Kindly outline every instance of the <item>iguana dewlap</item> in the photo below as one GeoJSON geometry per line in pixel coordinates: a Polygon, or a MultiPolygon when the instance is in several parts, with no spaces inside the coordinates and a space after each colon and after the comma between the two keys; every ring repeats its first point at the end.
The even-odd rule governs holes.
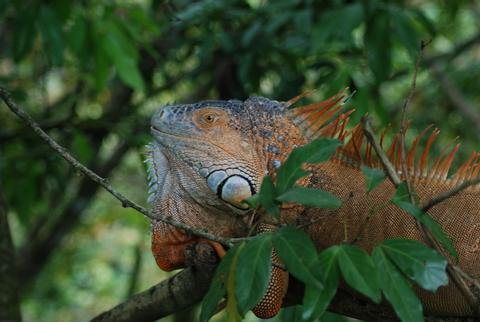
{"type": "MultiPolygon", "coordinates": [[[[283,103],[260,97],[252,97],[245,101],[205,101],[195,104],[166,106],[158,110],[152,118],[152,133],[155,139],[149,150],[149,180],[152,203],[154,210],[197,228],[203,228],[214,234],[225,237],[241,237],[247,234],[251,212],[242,200],[258,192],[263,177],[267,174],[275,176],[275,170],[281,165],[293,148],[321,136],[336,137],[346,142],[332,160],[311,167],[312,175],[301,180],[300,184],[330,191],[342,199],[342,207],[336,210],[312,209],[289,205],[282,212],[283,222],[301,224],[316,221],[305,229],[319,249],[344,241],[351,242],[369,250],[384,239],[395,238],[423,239],[413,219],[407,214],[388,202],[394,194],[394,188],[388,180],[367,195],[360,166],[380,167],[371,148],[364,140],[359,125],[348,132],[345,128],[350,112],[337,115],[346,96],[341,93],[328,100],[294,109],[287,109],[296,99],[283,103]],[[367,223],[367,216],[374,208],[376,212],[367,223]]],[[[429,212],[443,227],[452,240],[459,254],[459,266],[469,275],[480,279],[480,186],[472,187],[432,208],[429,212]]],[[[464,180],[478,176],[480,169],[480,154],[473,153],[470,159],[452,176],[447,179],[449,168],[458,146],[452,148],[428,165],[428,151],[439,132],[427,129],[413,143],[407,155],[407,161],[410,179],[422,203],[441,192],[449,190],[464,180]],[[426,136],[426,149],[416,157],[416,147],[422,135],[426,136]]],[[[199,240],[161,222],[153,222],[152,250],[160,269],[171,270],[184,266],[184,247],[199,240]]],[[[440,288],[436,294],[419,291],[427,314],[447,316],[470,316],[474,313],[456,286],[450,281],[449,286],[440,288]]],[[[260,317],[273,316],[279,311],[289,275],[273,267],[273,277],[267,294],[254,311],[260,317]]],[[[389,158],[396,167],[400,168],[400,145],[395,138],[388,151],[389,158]]],[[[212,242],[218,252],[223,252],[218,244],[212,242]]]]}

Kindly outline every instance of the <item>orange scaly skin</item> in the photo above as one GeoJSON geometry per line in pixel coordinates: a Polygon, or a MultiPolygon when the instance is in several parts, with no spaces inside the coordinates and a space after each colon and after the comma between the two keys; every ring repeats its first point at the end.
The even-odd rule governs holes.
{"type": "MultiPolygon", "coordinates": [[[[240,237],[248,234],[251,211],[240,201],[259,191],[263,176],[268,174],[274,177],[276,170],[294,148],[319,137],[334,137],[346,142],[331,161],[308,167],[313,173],[296,184],[324,189],[337,195],[342,201],[342,207],[336,210],[308,209],[294,205],[284,205],[281,222],[291,224],[315,223],[304,228],[319,249],[347,240],[369,251],[382,240],[393,238],[407,238],[424,241],[412,217],[388,202],[396,190],[388,180],[368,194],[360,166],[381,167],[371,147],[363,138],[361,128],[357,126],[350,130],[345,129],[352,111],[338,114],[347,95],[342,92],[322,102],[288,110],[301,96],[284,103],[256,97],[243,101],[206,101],[195,104],[167,106],[158,110],[152,118],[152,133],[156,139],[149,151],[151,199],[154,211],[223,237],[240,237]]],[[[451,238],[459,254],[459,266],[472,277],[480,279],[480,187],[474,186],[434,207],[429,212],[451,238]]],[[[449,180],[447,175],[458,145],[446,150],[429,167],[428,156],[430,148],[439,131],[427,128],[413,143],[407,153],[407,166],[410,180],[421,201],[425,202],[440,193],[449,190],[465,180],[477,177],[480,171],[480,153],[473,153],[471,157],[449,180]],[[422,153],[416,151],[422,136],[430,132],[422,153]]],[[[200,240],[159,222],[153,222],[152,250],[159,265],[164,271],[184,267],[184,248],[200,240]]],[[[427,315],[440,316],[473,316],[473,311],[457,287],[451,281],[448,286],[440,288],[436,294],[419,291],[427,315]]],[[[266,318],[276,315],[281,306],[288,282],[288,274],[274,265],[267,293],[253,311],[259,317],[266,318]]],[[[389,158],[400,173],[400,147],[398,134],[387,151],[389,158]]],[[[224,252],[222,246],[211,242],[220,255],[224,252]]],[[[274,262],[279,260],[273,253],[274,262]]]]}

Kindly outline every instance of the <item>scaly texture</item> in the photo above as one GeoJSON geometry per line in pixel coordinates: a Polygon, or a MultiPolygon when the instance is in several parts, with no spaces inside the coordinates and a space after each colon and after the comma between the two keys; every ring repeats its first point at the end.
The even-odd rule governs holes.
{"type": "MultiPolygon", "coordinates": [[[[319,249],[344,241],[352,242],[369,251],[382,240],[397,237],[424,241],[413,218],[389,202],[395,189],[388,180],[368,194],[360,166],[380,167],[370,145],[364,141],[360,125],[348,129],[349,116],[353,111],[341,112],[342,105],[348,98],[344,91],[324,101],[293,109],[288,108],[300,99],[302,95],[283,103],[260,97],[253,97],[245,101],[206,101],[195,104],[165,106],[157,111],[152,118],[152,133],[155,138],[148,151],[150,191],[154,210],[198,228],[204,228],[215,234],[226,237],[238,237],[247,235],[251,218],[251,210],[241,201],[259,190],[263,176],[267,174],[275,177],[275,172],[295,146],[302,145],[318,137],[335,137],[346,142],[331,161],[309,167],[313,174],[300,180],[297,184],[321,188],[337,195],[343,202],[341,208],[335,210],[311,209],[289,205],[282,210],[282,219],[285,223],[302,224],[312,222],[304,228],[319,249]]],[[[464,180],[477,177],[480,170],[479,154],[475,152],[453,176],[448,177],[450,166],[459,145],[448,146],[433,162],[429,162],[429,151],[439,133],[437,129],[426,128],[412,143],[406,155],[408,173],[401,173],[400,154],[403,148],[397,134],[387,149],[387,154],[401,176],[411,181],[422,202],[452,188],[464,180]],[[423,136],[425,142],[423,151],[418,151],[423,136]]],[[[443,227],[452,240],[459,254],[459,266],[470,275],[480,280],[480,187],[475,186],[433,207],[429,212],[443,227]]],[[[199,239],[156,221],[153,225],[152,249],[160,267],[168,270],[184,266],[183,248],[199,239]]],[[[451,283],[434,294],[419,290],[427,314],[449,316],[470,316],[474,313],[457,287],[451,283]]],[[[288,277],[277,276],[274,269],[266,295],[253,312],[263,317],[274,316],[281,304],[288,277]]],[[[223,252],[217,243],[217,252],[223,252]]]]}

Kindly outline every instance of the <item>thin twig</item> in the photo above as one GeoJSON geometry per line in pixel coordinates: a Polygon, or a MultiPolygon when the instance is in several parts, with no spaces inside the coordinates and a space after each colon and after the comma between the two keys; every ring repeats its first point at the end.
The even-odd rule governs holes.
{"type": "Polygon", "coordinates": [[[184,230],[194,235],[218,242],[229,247],[234,246],[229,238],[223,238],[207,232],[204,230],[195,228],[175,220],[170,217],[166,217],[148,210],[127,198],[110,185],[107,179],[100,177],[73,157],[65,148],[61,146],[45,132],[40,127],[31,116],[22,109],[17,106],[15,102],[11,99],[10,95],[4,88],[0,87],[0,96],[9,109],[21,119],[39,136],[53,149],[58,153],[69,163],[75,168],[87,176],[92,180],[100,185],[121,202],[123,207],[127,207],[132,208],[143,214],[147,217],[153,220],[158,220],[184,230]]]}
{"type": "MultiPolygon", "coordinates": [[[[464,279],[458,272],[461,269],[451,261],[449,257],[445,255],[445,251],[433,237],[430,232],[420,225],[420,229],[425,235],[432,246],[447,259],[448,264],[447,269],[449,274],[467,299],[474,310],[478,310],[475,313],[479,315],[478,309],[475,309],[475,305],[478,305],[478,300],[473,292],[468,287],[464,279]]],[[[396,188],[401,182],[401,181],[394,167],[379,144],[374,135],[371,126],[369,119],[363,116],[362,120],[363,130],[367,139],[373,146],[387,175],[396,188]]]]}
{"type": "MultiPolygon", "coordinates": [[[[416,203],[409,180],[408,171],[406,161],[406,146],[405,142],[406,120],[406,111],[413,95],[416,85],[416,80],[424,48],[427,44],[422,42],[419,54],[416,61],[414,73],[410,90],[402,110],[402,120],[400,132],[401,146],[401,163],[403,175],[406,183],[410,202],[414,204],[416,203]]],[[[448,263],[447,270],[449,274],[469,302],[473,309],[477,306],[479,301],[475,294],[470,290],[463,277],[459,274],[460,268],[452,262],[450,258],[446,255],[443,248],[430,232],[420,223],[419,228],[426,237],[428,242],[441,254],[447,259],[448,263]]],[[[365,116],[362,120],[363,130],[367,140],[371,143],[374,148],[387,175],[396,187],[402,182],[401,178],[398,176],[397,171],[388,158],[376,139],[371,126],[369,119],[365,116]]],[[[480,310],[477,309],[476,314],[480,316],[480,310]]],[[[440,202],[450,197],[452,197],[447,195],[445,199],[438,201],[440,202]]],[[[456,193],[466,188],[465,187],[456,193]]]]}
{"type": "MultiPolygon", "coordinates": [[[[409,92],[402,109],[402,114],[400,134],[401,164],[403,175],[405,181],[410,202],[413,204],[417,203],[413,194],[413,192],[408,171],[408,166],[406,160],[406,151],[405,134],[407,126],[406,115],[407,110],[416,88],[416,82],[420,64],[425,48],[428,44],[422,41],[420,47],[420,51],[418,53],[411,85],[409,92]]],[[[442,255],[447,258],[448,264],[447,270],[449,274],[474,309],[477,305],[478,307],[479,300],[469,288],[464,278],[459,273],[459,271],[463,271],[446,256],[446,252],[442,246],[429,230],[427,230],[425,226],[418,222],[419,229],[420,229],[425,236],[428,242],[442,255]]]]}
{"type": "Polygon", "coordinates": [[[386,174],[391,181],[396,188],[400,185],[402,181],[397,173],[396,169],[390,161],[388,157],[383,150],[375,136],[372,128],[370,119],[364,115],[361,120],[362,125],[364,134],[367,139],[373,147],[376,153],[380,160],[380,162],[386,174]]]}
{"type": "Polygon", "coordinates": [[[411,203],[415,203],[413,192],[409,178],[408,166],[406,160],[406,146],[405,137],[407,128],[407,124],[406,113],[410,103],[413,97],[416,87],[417,77],[420,64],[422,60],[423,55],[425,47],[431,42],[424,42],[422,39],[420,46],[420,50],[417,56],[411,85],[406,99],[405,100],[402,110],[401,118],[400,137],[400,142],[401,164],[403,175],[404,176],[410,201],[411,203]]]}
{"type": "Polygon", "coordinates": [[[450,190],[440,194],[430,200],[423,206],[422,207],[422,211],[426,212],[428,211],[434,206],[456,195],[467,188],[476,185],[480,184],[480,177],[475,179],[465,181],[461,184],[454,188],[450,190]]]}

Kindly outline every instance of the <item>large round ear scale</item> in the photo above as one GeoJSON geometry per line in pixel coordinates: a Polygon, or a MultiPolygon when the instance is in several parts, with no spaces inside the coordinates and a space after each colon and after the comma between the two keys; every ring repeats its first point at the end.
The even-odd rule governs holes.
{"type": "Polygon", "coordinates": [[[242,176],[237,175],[233,175],[226,179],[223,183],[221,187],[220,195],[221,199],[241,209],[248,209],[248,205],[242,201],[253,195],[252,194],[252,187],[250,181],[242,176]]]}

